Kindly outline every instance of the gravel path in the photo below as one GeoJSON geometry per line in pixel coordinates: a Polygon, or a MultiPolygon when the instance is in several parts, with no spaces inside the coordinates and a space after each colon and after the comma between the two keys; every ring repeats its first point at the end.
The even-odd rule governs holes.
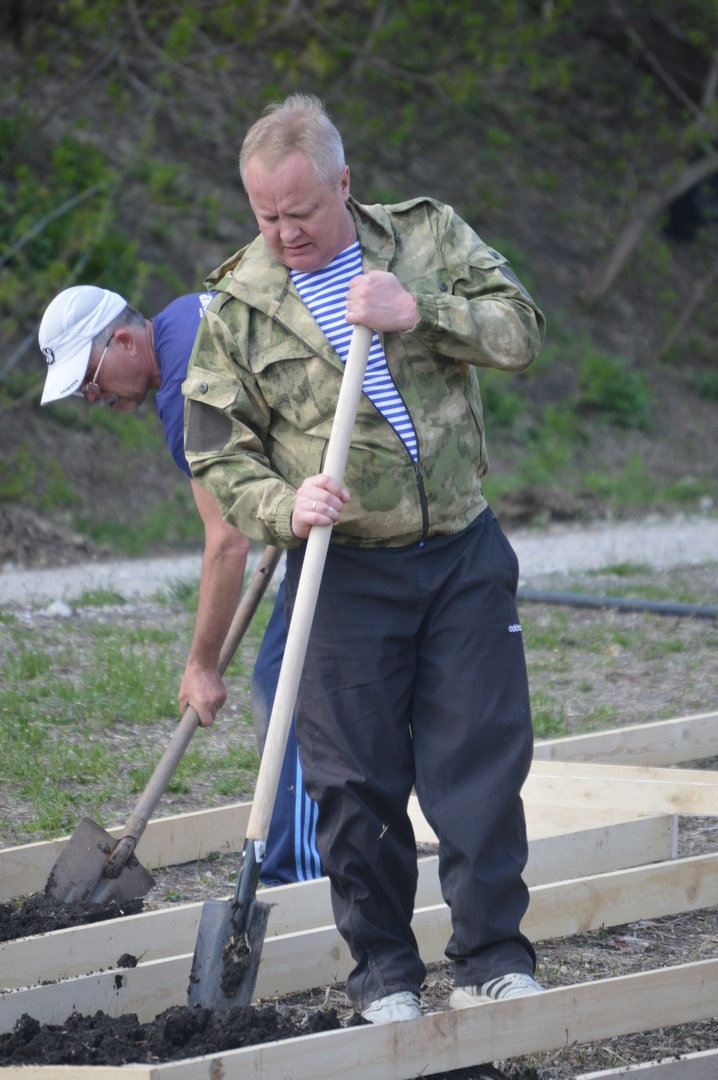
{"type": "MultiPolygon", "coordinates": [[[[639,523],[599,523],[588,526],[550,526],[537,530],[506,531],[519,556],[522,585],[533,583],[540,578],[592,570],[623,563],[646,564],[660,570],[718,562],[718,517],[693,516],[671,519],[649,519],[639,523]]],[[[175,557],[88,563],[51,569],[17,570],[6,564],[0,571],[0,606],[30,606],[60,600],[69,602],[86,592],[96,590],[112,590],[127,599],[147,595],[174,581],[198,578],[201,556],[194,554],[175,557]]],[[[258,548],[250,555],[250,565],[258,561],[260,553],[258,548]]],[[[281,580],[281,567],[274,580],[281,580]]]]}

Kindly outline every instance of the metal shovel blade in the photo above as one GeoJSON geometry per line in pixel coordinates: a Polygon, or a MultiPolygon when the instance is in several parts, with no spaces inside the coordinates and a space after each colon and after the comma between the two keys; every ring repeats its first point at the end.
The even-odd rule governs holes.
{"type": "Polygon", "coordinates": [[[253,998],[270,909],[270,905],[253,900],[247,913],[246,930],[237,930],[233,923],[233,917],[236,906],[235,901],[210,899],[203,904],[188,990],[188,1003],[214,1009],[223,1009],[249,1005],[253,998]]]}
{"type": "Polygon", "coordinates": [[[58,857],[49,876],[45,889],[45,895],[62,903],[69,904],[124,902],[145,896],[154,885],[154,879],[133,854],[115,879],[105,877],[104,872],[108,857],[118,843],[117,839],[90,819],[83,818],[58,857]]]}

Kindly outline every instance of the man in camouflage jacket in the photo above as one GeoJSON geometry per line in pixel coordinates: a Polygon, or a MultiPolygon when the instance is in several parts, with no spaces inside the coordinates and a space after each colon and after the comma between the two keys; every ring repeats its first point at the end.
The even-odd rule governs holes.
{"type": "MultiPolygon", "coordinates": [[[[344,481],[354,497],[336,524],[332,542],[364,546],[401,546],[437,533],[455,533],[466,527],[486,506],[480,483],[488,468],[476,365],[518,372],[532,362],[540,346],[540,314],[500,255],[482,242],[449,207],[425,198],[391,206],[362,206],[349,197],[348,204],[361,242],[363,270],[392,271],[416,299],[420,318],[410,333],[385,334],[383,342],[389,368],[419,434],[421,457],[419,470],[367,398],[360,403],[344,481]]],[[[211,469],[213,487],[220,483],[237,517],[247,521],[248,534],[257,541],[293,548],[301,542],[289,524],[297,490],[307,476],[321,472],[344,366],[292,286],[285,266],[268,256],[261,237],[214,272],[206,283],[220,294],[208,310],[206,330],[194,353],[185,395],[223,411],[228,420],[225,442],[243,453],[218,454],[214,446],[190,454],[193,472],[199,480],[211,469]]]]}
{"type": "Polygon", "coordinates": [[[391,206],[364,206],[351,199],[343,156],[331,172],[332,147],[321,140],[322,124],[336,132],[317,100],[296,94],[255,124],[242,147],[241,171],[262,235],[213,273],[209,283],[217,292],[198,335],[186,382],[186,453],[194,476],[216,496],[227,519],[255,540],[286,546],[288,613],[292,606],[310,527],[334,526],[297,703],[297,734],[307,790],[319,805],[318,847],[331,882],[335,918],[356,962],[346,992],[367,1020],[376,1022],[417,1017],[424,970],[410,925],[417,879],[416,850],[406,807],[413,787],[440,841],[440,884],[452,914],[453,934],[446,951],[455,968],[454,1008],[484,998],[536,992],[533,949],[518,927],[529,900],[521,875],[528,853],[520,791],[531,761],[532,730],[521,630],[515,606],[518,562],[481,492],[487,464],[477,366],[519,371],[533,362],[543,337],[544,319],[501,255],[485,245],[449,207],[425,198],[391,206]],[[362,394],[342,488],[322,471],[344,365],[293,284],[292,271],[315,274],[358,241],[361,246],[361,273],[349,282],[345,318],[377,329],[389,372],[413,424],[418,450],[413,457],[378,407],[362,394]],[[315,142],[283,139],[297,129],[297,115],[315,142]]]}

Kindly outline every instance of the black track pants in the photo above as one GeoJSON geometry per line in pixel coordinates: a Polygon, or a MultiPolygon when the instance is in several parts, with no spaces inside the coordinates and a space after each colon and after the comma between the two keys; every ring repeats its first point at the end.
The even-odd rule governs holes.
{"type": "MultiPolygon", "coordinates": [[[[417,881],[416,848],[406,806],[414,786],[425,816],[440,839],[440,876],[443,895],[451,910],[453,933],[445,953],[454,961],[456,985],[471,985],[506,972],[534,972],[534,949],[518,929],[529,900],[521,875],[528,853],[520,790],[531,765],[532,731],[523,644],[515,603],[519,563],[491,511],[487,509],[462,534],[432,538],[422,547],[370,550],[330,545],[300,688],[296,725],[307,792],[319,803],[318,847],[331,883],[335,920],[357,963],[347,982],[347,994],[359,1009],[390,992],[419,989],[426,973],[410,926],[417,881]]],[[[286,596],[291,610],[305,547],[288,552],[286,596]]]]}

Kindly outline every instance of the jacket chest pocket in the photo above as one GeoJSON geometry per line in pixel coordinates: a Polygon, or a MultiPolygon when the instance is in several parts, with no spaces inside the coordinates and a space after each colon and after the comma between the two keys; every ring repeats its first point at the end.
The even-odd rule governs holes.
{"type": "Polygon", "coordinates": [[[308,433],[316,433],[332,420],[343,373],[341,369],[308,348],[295,338],[291,337],[268,348],[251,350],[249,359],[252,370],[269,407],[287,421],[292,422],[301,430],[308,433]]]}

